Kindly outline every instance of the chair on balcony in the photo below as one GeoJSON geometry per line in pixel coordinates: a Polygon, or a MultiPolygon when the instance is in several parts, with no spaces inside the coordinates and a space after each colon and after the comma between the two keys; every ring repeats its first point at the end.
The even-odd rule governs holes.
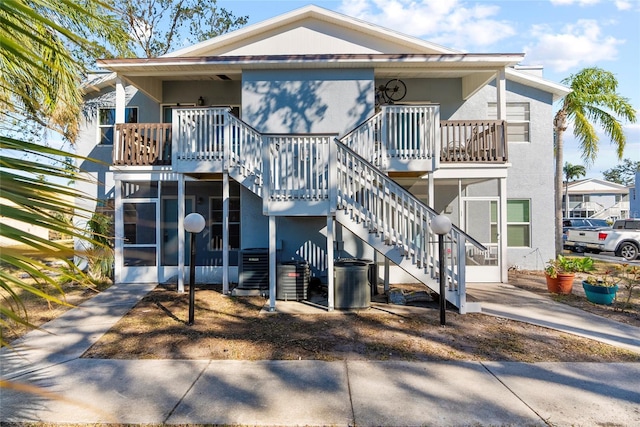
{"type": "Polygon", "coordinates": [[[495,125],[490,125],[481,130],[480,131],[476,125],[472,131],[472,136],[468,139],[466,144],[469,149],[468,155],[475,160],[495,160],[496,156],[496,149],[492,146],[491,142],[496,132],[495,125]]]}
{"type": "Polygon", "coordinates": [[[162,153],[159,152],[157,145],[157,141],[153,140],[149,137],[140,134],[138,130],[130,129],[123,129],[123,140],[131,143],[126,145],[130,147],[129,155],[127,160],[130,160],[132,165],[147,165],[155,163],[160,158],[162,153]]]}
{"type": "Polygon", "coordinates": [[[457,141],[453,140],[448,142],[445,152],[445,159],[451,161],[463,161],[468,159],[467,143],[461,141],[457,141]]]}

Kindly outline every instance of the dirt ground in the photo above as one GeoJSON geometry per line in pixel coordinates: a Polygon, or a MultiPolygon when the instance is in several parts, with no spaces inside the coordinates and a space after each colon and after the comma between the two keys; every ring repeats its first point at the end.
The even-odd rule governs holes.
{"type": "MultiPolygon", "coordinates": [[[[263,360],[269,359],[449,361],[454,360],[547,362],[579,361],[602,362],[640,362],[640,355],[590,340],[536,326],[481,314],[458,315],[453,309],[447,310],[447,326],[440,326],[438,302],[422,302],[401,314],[394,314],[392,310],[373,308],[349,312],[339,311],[304,314],[269,313],[262,310],[267,302],[263,297],[233,297],[223,295],[217,286],[199,288],[196,293],[195,324],[188,327],[188,293],[178,294],[174,285],[161,285],[149,294],[83,356],[89,358],[142,359],[212,359],[263,360]]],[[[547,291],[542,273],[512,272],[509,283],[613,319],[640,326],[640,295],[635,295],[631,307],[624,313],[613,307],[597,306],[586,301],[577,278],[572,296],[551,296],[547,291]]],[[[405,292],[425,287],[404,287],[405,292]]]]}

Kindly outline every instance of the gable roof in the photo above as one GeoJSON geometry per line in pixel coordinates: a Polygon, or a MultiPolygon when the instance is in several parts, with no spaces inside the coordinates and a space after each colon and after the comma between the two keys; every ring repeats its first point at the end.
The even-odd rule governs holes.
{"type": "MultiPolygon", "coordinates": [[[[351,17],[313,5],[309,5],[191,46],[175,51],[163,56],[169,57],[235,55],[247,55],[239,48],[256,43],[263,47],[265,46],[264,40],[271,40],[278,45],[279,54],[305,54],[315,47],[307,44],[309,36],[315,36],[316,40],[322,36],[331,41],[349,40],[352,48],[357,46],[360,51],[339,52],[342,46],[333,44],[330,51],[313,53],[395,53],[451,54],[460,52],[351,17]],[[331,32],[340,33],[341,37],[332,36],[331,32]],[[305,33],[303,37],[290,37],[298,34],[305,33]],[[277,43],[282,40],[288,43],[277,43]]],[[[261,54],[273,53],[262,50],[261,54]]]]}
{"type": "Polygon", "coordinates": [[[400,75],[406,78],[461,78],[463,89],[462,97],[466,99],[496,78],[498,70],[507,68],[507,78],[552,94],[554,101],[570,93],[568,88],[528,73],[509,68],[522,61],[524,53],[483,54],[463,53],[312,5],[310,5],[176,51],[158,58],[104,59],[98,61],[98,65],[116,73],[156,100],[161,101],[162,80],[240,80],[243,70],[256,69],[351,68],[373,68],[376,78],[396,78],[400,75]]]}
{"type": "Polygon", "coordinates": [[[624,185],[600,179],[592,178],[587,179],[579,180],[568,183],[568,192],[572,194],[628,194],[629,188],[624,185]]]}

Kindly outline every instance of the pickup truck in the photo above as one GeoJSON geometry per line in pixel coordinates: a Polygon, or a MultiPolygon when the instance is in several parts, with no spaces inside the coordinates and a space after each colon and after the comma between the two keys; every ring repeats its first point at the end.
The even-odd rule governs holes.
{"type": "Polygon", "coordinates": [[[563,244],[565,248],[575,252],[581,253],[586,252],[598,253],[604,250],[604,242],[608,234],[612,231],[612,227],[580,227],[578,228],[571,228],[567,230],[566,239],[563,244]]]}
{"type": "Polygon", "coordinates": [[[640,219],[628,219],[624,220],[617,220],[611,228],[603,228],[587,229],[583,228],[569,229],[567,233],[567,239],[564,244],[566,247],[575,252],[589,252],[598,253],[603,251],[612,252],[628,261],[635,260],[640,254],[640,219]]]}

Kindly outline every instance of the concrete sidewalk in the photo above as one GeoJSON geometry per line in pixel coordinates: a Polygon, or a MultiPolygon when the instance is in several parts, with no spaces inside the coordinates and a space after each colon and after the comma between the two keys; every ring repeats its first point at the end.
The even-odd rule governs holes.
{"type": "MultiPolygon", "coordinates": [[[[181,424],[389,426],[408,425],[462,426],[471,425],[640,425],[640,363],[600,364],[596,363],[430,362],[376,362],[362,361],[328,362],[317,361],[117,360],[81,359],[80,355],[151,289],[154,285],[119,285],[112,288],[46,325],[46,330],[56,335],[33,331],[17,343],[17,353],[3,348],[0,355],[3,380],[12,380],[14,384],[39,387],[40,394],[5,388],[0,391],[0,421],[7,422],[181,424]]],[[[533,321],[571,328],[585,336],[600,336],[627,348],[637,346],[637,330],[579,315],[580,310],[559,316],[560,303],[547,304],[529,291],[517,296],[510,287],[472,285],[469,292],[494,314],[502,312],[533,321]],[[500,291],[520,299],[518,308],[500,291]]]]}

